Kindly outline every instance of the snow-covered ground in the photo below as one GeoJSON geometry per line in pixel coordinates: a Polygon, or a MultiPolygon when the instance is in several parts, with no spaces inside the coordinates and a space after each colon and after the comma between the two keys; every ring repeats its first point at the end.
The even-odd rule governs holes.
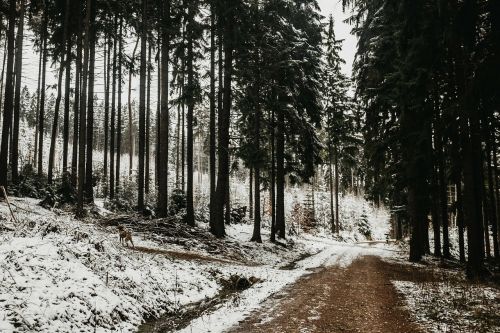
{"type": "MultiPolygon", "coordinates": [[[[155,317],[167,312],[174,312],[191,303],[209,299],[217,295],[221,288],[220,279],[227,279],[234,274],[247,277],[255,276],[261,281],[238,295],[238,302],[226,302],[194,321],[185,330],[191,332],[220,331],[236,323],[273,293],[322,265],[348,265],[356,257],[368,251],[377,251],[383,255],[384,249],[375,250],[367,245],[348,243],[335,240],[326,231],[290,237],[286,248],[269,242],[268,228],[263,230],[264,244],[249,243],[252,227],[251,223],[228,226],[228,240],[240,245],[247,260],[239,262],[233,260],[213,261],[214,255],[198,251],[201,259],[185,260],[160,252],[135,251],[119,244],[116,228],[97,225],[94,220],[79,221],[73,218],[72,214],[57,210],[51,211],[41,208],[34,199],[10,198],[18,223],[12,221],[5,202],[0,202],[0,332],[32,331],[51,332],[109,332],[113,331],[134,332],[146,317],[155,317]],[[15,231],[7,231],[3,226],[15,231]]],[[[179,245],[159,244],[137,234],[134,241],[137,248],[183,252],[179,245]]],[[[368,217],[374,224],[374,229],[381,228],[382,220],[379,215],[368,217]]],[[[356,209],[364,204],[362,199],[351,198],[356,209]]],[[[362,238],[357,234],[347,239],[362,238]]]]}
{"type": "Polygon", "coordinates": [[[404,297],[407,305],[413,317],[419,323],[430,331],[438,333],[445,332],[487,332],[491,333],[500,332],[500,290],[481,285],[471,285],[466,283],[448,282],[426,282],[418,283],[406,281],[393,281],[394,286],[404,297]]]}

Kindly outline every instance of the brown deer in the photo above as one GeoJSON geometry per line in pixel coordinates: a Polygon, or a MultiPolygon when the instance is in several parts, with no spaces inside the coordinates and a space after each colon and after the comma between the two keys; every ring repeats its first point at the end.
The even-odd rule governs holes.
{"type": "Polygon", "coordinates": [[[130,242],[135,249],[135,247],[132,239],[132,235],[131,231],[130,231],[121,225],[120,225],[116,228],[118,228],[120,242],[122,245],[123,241],[128,247],[128,242],[130,242]]]}

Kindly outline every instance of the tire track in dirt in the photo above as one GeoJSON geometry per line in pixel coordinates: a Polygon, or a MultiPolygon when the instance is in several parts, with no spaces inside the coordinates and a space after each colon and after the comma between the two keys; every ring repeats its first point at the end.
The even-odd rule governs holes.
{"type": "Polygon", "coordinates": [[[319,332],[323,333],[346,332],[379,332],[383,333],[424,332],[421,328],[410,320],[410,314],[404,309],[403,304],[391,282],[397,276],[406,274],[403,267],[382,261],[379,257],[371,256],[357,258],[347,269],[334,266],[323,269],[307,276],[276,294],[265,302],[261,308],[253,313],[230,331],[234,333],[263,332],[319,332]]]}

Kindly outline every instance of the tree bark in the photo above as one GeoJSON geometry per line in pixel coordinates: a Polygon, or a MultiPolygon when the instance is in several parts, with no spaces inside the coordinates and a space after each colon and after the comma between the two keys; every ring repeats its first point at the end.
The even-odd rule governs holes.
{"type": "Polygon", "coordinates": [[[160,116],[159,148],[158,183],[158,202],[157,204],[159,217],[166,217],[168,214],[168,164],[169,142],[169,100],[169,63],[170,41],[170,36],[169,32],[170,26],[170,0],[162,3],[163,9],[161,32],[161,72],[159,86],[161,83],[161,92],[160,101],[161,105],[160,116]]]}
{"type": "Polygon", "coordinates": [[[14,93],[13,89],[14,61],[15,39],[15,24],[16,4],[16,0],[10,0],[9,5],[9,19],[8,21],[9,25],[7,35],[7,65],[5,89],[4,104],[4,113],[2,131],[2,139],[0,151],[0,186],[7,187],[7,171],[8,159],[9,137],[10,128],[12,123],[13,109],[13,98],[14,93]]]}
{"type": "MultiPolygon", "coordinates": [[[[69,154],[68,150],[69,146],[69,132],[70,102],[71,94],[70,90],[71,82],[71,70],[72,52],[71,54],[72,44],[71,33],[68,33],[66,43],[66,67],[65,88],[64,107],[63,130],[63,177],[68,177],[68,160],[69,154]]],[[[69,181],[69,177],[65,180],[69,181]]]]}
{"type": "Polygon", "coordinates": [[[95,72],[95,52],[97,40],[95,23],[96,11],[95,1],[93,1],[91,11],[89,34],[89,70],[88,87],[87,124],[86,145],[87,151],[85,173],[86,171],[85,182],[85,198],[88,203],[92,203],[94,199],[93,183],[93,153],[94,139],[93,141],[94,133],[94,94],[95,72]]]}
{"type": "Polygon", "coordinates": [[[147,0],[142,0],[141,30],[140,33],[141,44],[140,57],[140,70],[139,77],[140,75],[139,98],[139,146],[138,153],[139,151],[138,160],[139,167],[138,174],[138,211],[143,211],[145,201],[144,199],[145,167],[144,163],[145,153],[145,124],[146,102],[146,69],[147,53],[146,55],[147,48],[146,44],[147,32],[146,15],[147,17],[147,0]]]}
{"type": "MultiPolygon", "coordinates": [[[[109,140],[109,106],[110,83],[111,51],[111,36],[107,36],[105,45],[104,54],[104,87],[105,92],[104,101],[104,151],[103,180],[106,185],[108,183],[108,168],[109,140]]],[[[107,197],[110,190],[105,186],[104,196],[107,197]]]]}
{"type": "Polygon", "coordinates": [[[128,105],[129,127],[129,178],[132,174],[133,164],[133,159],[135,143],[133,135],[133,114],[131,96],[132,86],[131,88],[133,69],[135,62],[135,56],[140,39],[138,38],[134,47],[132,55],[132,60],[131,67],[129,70],[128,96],[128,105]]]}
{"type": "MultiPolygon", "coordinates": [[[[48,183],[52,185],[53,179],[53,172],[55,157],[56,145],[56,141],[58,133],[58,128],[60,104],[62,97],[62,81],[66,63],[63,50],[61,49],[60,64],[57,87],[57,95],[55,103],[54,115],[54,119],[52,125],[52,129],[50,147],[49,153],[48,174],[48,183]]],[[[70,0],[66,0],[65,11],[66,11],[64,21],[62,44],[63,46],[67,39],[69,21],[70,9],[70,0]]]]}
{"type": "Polygon", "coordinates": [[[46,88],[45,84],[46,80],[46,74],[47,52],[47,16],[46,9],[44,9],[44,17],[42,25],[42,36],[43,42],[42,53],[43,51],[42,59],[42,70],[41,91],[40,104],[38,126],[39,137],[38,142],[38,160],[37,158],[38,166],[38,175],[42,177],[43,171],[43,144],[44,134],[45,106],[46,88]]]}
{"type": "Polygon", "coordinates": [[[283,109],[279,106],[277,111],[277,123],[276,146],[276,230],[280,238],[284,239],[286,234],[285,231],[285,223],[284,200],[285,178],[285,167],[284,165],[285,161],[284,157],[285,141],[285,135],[284,130],[285,126],[284,121],[285,121],[283,109]]]}
{"type": "Polygon", "coordinates": [[[117,92],[116,125],[115,124],[116,132],[116,158],[115,183],[115,195],[121,192],[120,184],[122,145],[122,131],[123,127],[122,114],[122,68],[123,46],[123,17],[120,17],[119,28],[118,46],[117,63],[117,70],[118,74],[117,83],[117,92]]]}
{"type": "MultiPolygon", "coordinates": [[[[229,181],[229,151],[230,132],[231,100],[232,96],[231,91],[232,74],[233,66],[233,52],[232,35],[235,23],[233,17],[232,8],[229,8],[227,14],[224,18],[222,24],[224,35],[224,71],[223,108],[220,110],[218,120],[218,148],[219,154],[218,173],[216,191],[215,204],[214,235],[221,238],[225,235],[224,216],[224,208],[227,185],[229,181]]],[[[232,3],[227,5],[231,7],[232,3]]]]}
{"type": "Polygon", "coordinates": [[[15,71],[16,79],[15,81],[14,108],[13,137],[11,153],[11,165],[12,179],[13,183],[17,183],[19,175],[18,169],[19,157],[19,136],[20,114],[21,91],[22,71],[23,37],[24,39],[24,23],[25,1],[21,0],[17,35],[16,42],[15,71]]]}
{"type": "Polygon", "coordinates": [[[216,185],[216,110],[216,94],[215,61],[215,52],[216,48],[215,41],[216,30],[215,17],[215,6],[211,1],[210,32],[210,98],[210,117],[209,122],[210,132],[209,137],[210,143],[209,154],[210,176],[210,204],[209,202],[210,216],[209,223],[211,232],[214,232],[214,201],[216,185]]]}
{"type": "Polygon", "coordinates": [[[82,17],[81,12],[82,8],[82,4],[80,1],[78,4],[78,20],[79,24],[77,36],[77,48],[75,80],[74,110],[73,135],[72,160],[72,185],[76,187],[77,183],[78,175],[78,154],[79,132],[79,117],[80,97],[81,83],[82,61],[82,17]]]}
{"type": "Polygon", "coordinates": [[[193,165],[193,148],[194,144],[193,131],[193,122],[195,101],[194,98],[194,60],[193,47],[194,39],[193,41],[194,27],[194,12],[193,3],[189,1],[188,10],[188,20],[186,29],[187,31],[187,72],[188,80],[186,89],[187,105],[187,151],[187,189],[186,196],[187,208],[186,221],[188,225],[193,226],[195,225],[194,214],[193,189],[193,174],[194,170],[193,165]]]}
{"type": "Polygon", "coordinates": [[[89,63],[90,43],[89,36],[90,38],[90,25],[94,23],[91,20],[91,14],[93,2],[92,0],[87,0],[85,23],[84,25],[85,29],[85,33],[83,37],[84,51],[82,75],[82,85],[80,102],[79,123],[79,143],[78,166],[78,180],[77,203],[77,216],[83,216],[84,195],[86,170],[86,149],[87,137],[86,128],[87,94],[88,72],[89,63]]]}
{"type": "Polygon", "coordinates": [[[151,43],[148,46],[148,51],[147,74],[147,86],[146,109],[146,124],[145,129],[146,127],[145,140],[145,193],[149,195],[150,189],[150,140],[151,108],[151,65],[152,67],[151,58],[151,50],[152,48],[151,43]]]}

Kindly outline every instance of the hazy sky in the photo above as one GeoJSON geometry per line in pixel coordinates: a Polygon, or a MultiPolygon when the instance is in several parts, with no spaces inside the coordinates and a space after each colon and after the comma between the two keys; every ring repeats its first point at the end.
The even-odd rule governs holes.
{"type": "Polygon", "coordinates": [[[317,0],[321,8],[323,15],[328,18],[329,15],[332,14],[334,18],[335,24],[335,31],[337,39],[344,39],[343,49],[340,55],[346,60],[346,64],[343,67],[343,71],[351,77],[352,65],[356,50],[357,42],[356,38],[351,33],[351,26],[343,22],[347,17],[349,15],[343,14],[341,0],[317,0]]]}

